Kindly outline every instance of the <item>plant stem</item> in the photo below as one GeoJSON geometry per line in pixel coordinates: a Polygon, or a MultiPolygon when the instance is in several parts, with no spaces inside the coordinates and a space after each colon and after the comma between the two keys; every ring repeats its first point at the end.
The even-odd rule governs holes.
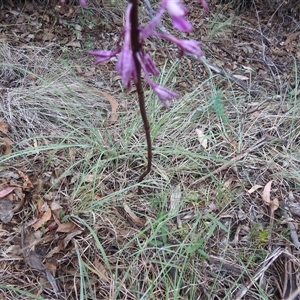
{"type": "MultiPolygon", "coordinates": [[[[141,76],[141,66],[136,54],[140,51],[141,45],[139,40],[139,36],[138,9],[138,0],[128,0],[133,4],[130,17],[131,27],[131,39],[133,55],[137,73],[137,81],[135,82],[137,90],[140,111],[142,118],[144,126],[145,133],[147,144],[147,167],[145,171],[141,175],[138,180],[139,183],[143,181],[144,177],[151,171],[152,159],[152,147],[150,131],[150,127],[146,112],[144,92],[142,85],[141,76]]],[[[138,189],[138,194],[141,194],[141,186],[138,189]]]]}

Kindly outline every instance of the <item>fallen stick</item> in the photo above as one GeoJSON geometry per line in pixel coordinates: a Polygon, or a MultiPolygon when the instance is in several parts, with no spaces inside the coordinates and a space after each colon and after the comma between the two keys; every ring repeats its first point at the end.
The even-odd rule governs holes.
{"type": "Polygon", "coordinates": [[[203,182],[204,181],[209,178],[213,175],[215,175],[228,168],[233,164],[238,161],[239,161],[252,152],[256,149],[260,147],[264,144],[266,143],[266,137],[264,137],[260,139],[254,145],[248,148],[245,152],[238,155],[233,158],[221,166],[210,173],[204,176],[197,180],[189,186],[189,187],[197,183],[203,182]]]}
{"type": "Polygon", "coordinates": [[[270,255],[268,255],[264,262],[262,266],[251,279],[251,281],[240,290],[236,295],[234,299],[235,300],[241,300],[253,285],[263,276],[267,270],[276,259],[283,253],[284,253],[285,249],[279,247],[275,249],[274,249],[270,255]]]}

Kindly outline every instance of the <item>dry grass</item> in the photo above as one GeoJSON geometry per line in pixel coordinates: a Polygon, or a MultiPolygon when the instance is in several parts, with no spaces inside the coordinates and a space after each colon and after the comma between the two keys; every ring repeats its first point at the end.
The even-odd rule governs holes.
{"type": "MultiPolygon", "coordinates": [[[[26,195],[22,208],[15,214],[11,223],[1,225],[1,259],[0,292],[8,299],[55,299],[53,289],[41,274],[26,265],[20,246],[20,225],[29,226],[38,216],[39,200],[49,204],[56,202],[62,206],[61,222],[72,221],[78,227],[69,233],[46,231],[42,227],[35,232],[36,251],[41,250],[41,260],[51,266],[60,289],[57,298],[62,299],[238,299],[248,284],[244,299],[279,299],[290,294],[282,285],[285,274],[298,268],[298,251],[291,240],[289,223],[297,224],[299,217],[295,215],[293,222],[282,212],[289,209],[289,203],[299,203],[299,141],[300,127],[298,94],[281,86],[281,94],[266,94],[254,99],[246,93],[228,86],[228,82],[211,75],[194,84],[193,92],[188,92],[168,110],[164,110],[150,92],[147,97],[147,106],[151,127],[154,157],[153,170],[143,183],[145,194],[138,197],[136,180],[146,164],[145,141],[136,101],[132,101],[133,94],[113,94],[120,104],[118,121],[110,125],[110,105],[106,98],[75,75],[73,65],[54,56],[53,48],[14,48],[2,41],[0,67],[2,84],[1,99],[1,119],[10,126],[9,138],[13,141],[12,154],[0,157],[2,183],[22,185],[22,178],[15,170],[23,171],[35,185],[33,190],[20,189],[26,195]],[[278,198],[282,206],[271,218],[269,208],[262,202],[262,189],[270,180],[274,180],[270,199],[278,198]],[[201,145],[195,129],[201,129],[207,142],[207,149],[201,145]],[[248,190],[257,185],[262,185],[253,192],[248,190]],[[273,253],[274,261],[268,258],[273,253]],[[280,252],[278,246],[286,249],[280,252]]],[[[161,80],[178,88],[176,73],[185,66],[180,64],[170,71],[167,62],[161,80]]],[[[294,76],[297,82],[299,65],[294,64],[294,76]]]]}

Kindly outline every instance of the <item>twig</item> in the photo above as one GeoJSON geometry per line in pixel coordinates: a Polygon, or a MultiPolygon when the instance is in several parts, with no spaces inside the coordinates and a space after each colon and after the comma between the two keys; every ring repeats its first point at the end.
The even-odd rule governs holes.
{"type": "Polygon", "coordinates": [[[295,246],[296,247],[299,249],[300,248],[300,244],[296,228],[292,221],[288,221],[291,220],[291,216],[288,213],[289,208],[287,207],[282,207],[282,210],[281,210],[284,217],[287,221],[286,221],[290,230],[290,233],[291,239],[295,246]]]}
{"type": "Polygon", "coordinates": [[[271,265],[285,250],[282,248],[278,247],[268,256],[263,264],[263,265],[256,273],[253,277],[250,283],[249,283],[240,290],[236,295],[234,299],[235,300],[241,300],[251,287],[257,281],[263,276],[266,271],[271,265]]]}
{"type": "Polygon", "coordinates": [[[254,151],[256,149],[260,147],[264,144],[266,143],[266,137],[262,137],[264,138],[259,139],[256,144],[252,146],[246,151],[245,152],[240,154],[233,158],[229,161],[224,164],[210,173],[204,176],[197,180],[189,186],[195,185],[194,184],[202,182],[209,178],[213,175],[217,174],[224,170],[228,168],[233,164],[238,161],[242,159],[250,153],[254,151]]]}
{"type": "Polygon", "coordinates": [[[289,297],[284,300],[292,300],[296,299],[296,295],[297,297],[300,293],[300,287],[298,287],[293,293],[289,295],[289,297]]]}
{"type": "Polygon", "coordinates": [[[221,69],[213,64],[204,57],[202,57],[198,58],[192,55],[189,55],[195,59],[200,61],[207,67],[211,70],[220,75],[232,81],[240,87],[246,91],[249,92],[252,97],[256,97],[259,94],[258,91],[251,90],[249,86],[246,83],[239,79],[235,77],[231,73],[224,71],[226,70],[221,69]]]}

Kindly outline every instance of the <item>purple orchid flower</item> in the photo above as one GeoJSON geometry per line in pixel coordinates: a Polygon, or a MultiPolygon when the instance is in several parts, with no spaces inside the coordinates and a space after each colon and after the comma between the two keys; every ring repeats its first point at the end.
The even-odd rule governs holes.
{"type": "Polygon", "coordinates": [[[183,32],[190,32],[193,28],[193,27],[185,18],[181,17],[172,17],[173,23],[174,28],[175,28],[183,32]]]}
{"type": "Polygon", "coordinates": [[[177,98],[180,96],[179,94],[168,89],[162,86],[155,83],[150,79],[149,74],[150,73],[154,74],[151,72],[148,73],[147,68],[144,62],[139,53],[137,53],[137,57],[145,74],[145,79],[159,99],[166,108],[169,108],[170,106],[170,101],[175,98],[177,98]]]}
{"type": "Polygon", "coordinates": [[[178,40],[173,42],[184,52],[188,52],[187,53],[193,54],[198,57],[200,57],[204,55],[204,54],[200,48],[200,42],[193,40],[175,39],[178,40]]]}
{"type": "MultiPolygon", "coordinates": [[[[161,7],[157,10],[156,14],[147,26],[139,28],[140,32],[139,38],[141,42],[150,36],[154,36],[166,39],[177,45],[181,51],[181,56],[185,52],[193,54],[199,57],[203,56],[203,52],[200,48],[200,42],[192,40],[179,39],[169,34],[163,34],[155,32],[154,29],[159,23],[165,11],[167,10],[173,21],[173,26],[177,29],[186,32],[192,30],[192,25],[185,19],[189,9],[184,5],[183,5],[181,0],[162,0],[161,7]]],[[[133,5],[130,1],[125,12],[125,26],[123,31],[117,44],[118,45],[116,49],[112,51],[108,50],[102,50],[88,51],[88,53],[96,56],[95,64],[98,64],[113,57],[119,53],[119,57],[116,66],[117,71],[121,76],[123,85],[129,89],[131,81],[137,82],[137,71],[134,59],[134,55],[131,48],[131,29],[130,16],[133,5]],[[124,38],[123,46],[121,49],[120,42],[120,38],[124,38]]],[[[159,72],[149,54],[144,51],[143,46],[136,55],[144,71],[146,80],[165,107],[169,107],[170,103],[170,100],[179,96],[178,94],[153,82],[150,78],[150,74],[158,76],[159,72]]],[[[205,0],[199,0],[205,10],[209,8],[205,0]]],[[[88,0],[80,0],[81,5],[85,5],[88,0]]]]}
{"type": "Polygon", "coordinates": [[[120,52],[120,48],[116,48],[118,49],[112,51],[108,50],[98,50],[88,51],[86,52],[92,55],[96,56],[96,59],[94,63],[96,65],[107,60],[108,60],[113,57],[120,52]]]}
{"type": "Polygon", "coordinates": [[[169,108],[170,106],[171,100],[174,100],[172,99],[177,98],[181,96],[177,93],[153,82],[152,81],[151,87],[159,99],[166,108],[169,108]]]}
{"type": "Polygon", "coordinates": [[[140,36],[141,40],[144,40],[150,36],[153,32],[155,28],[159,23],[164,13],[165,9],[162,5],[158,10],[157,12],[153,18],[150,22],[146,27],[141,27],[140,30],[140,36]]]}
{"type": "Polygon", "coordinates": [[[88,1],[87,0],[79,0],[81,6],[85,7],[86,5],[87,7],[88,1]]]}
{"type": "Polygon", "coordinates": [[[178,39],[176,38],[172,35],[156,33],[153,33],[153,35],[166,39],[177,45],[182,51],[182,52],[186,52],[192,54],[193,54],[198,57],[200,57],[204,55],[201,49],[200,48],[200,42],[193,40],[178,39]]]}
{"type": "Polygon", "coordinates": [[[162,6],[166,8],[171,17],[173,22],[173,26],[177,29],[184,32],[188,32],[192,30],[193,26],[185,19],[185,17],[189,11],[187,7],[182,4],[181,5],[181,0],[175,0],[171,1],[167,0],[163,0],[162,6]]]}
{"type": "Polygon", "coordinates": [[[159,74],[159,72],[155,65],[155,64],[148,53],[144,53],[143,57],[142,57],[144,64],[145,71],[147,71],[149,73],[153,74],[154,76],[158,76],[159,74]]]}
{"type": "MultiPolygon", "coordinates": [[[[161,0],[161,5],[152,19],[147,26],[143,27],[139,26],[138,7],[138,1],[131,1],[129,0],[125,15],[125,26],[117,43],[117,48],[112,51],[107,50],[89,51],[88,53],[96,56],[95,64],[97,64],[109,59],[119,53],[119,58],[116,65],[117,70],[121,76],[123,85],[129,89],[132,79],[136,85],[139,105],[145,131],[147,146],[147,169],[139,176],[138,183],[142,182],[146,175],[151,171],[152,159],[152,149],[150,129],[146,111],[145,98],[142,85],[141,71],[143,70],[145,80],[149,85],[162,103],[166,108],[170,108],[171,100],[180,96],[179,94],[156,83],[151,80],[150,75],[158,76],[159,72],[149,54],[144,49],[144,40],[151,36],[163,38],[168,40],[177,45],[180,49],[182,54],[186,52],[193,54],[200,58],[203,54],[200,48],[200,42],[192,40],[179,39],[169,34],[163,34],[155,32],[155,28],[159,23],[165,11],[167,11],[172,19],[173,25],[176,29],[185,32],[191,31],[193,27],[186,19],[188,11],[187,7],[182,4],[182,0],[161,0]],[[124,38],[123,47],[119,46],[124,38]]],[[[204,9],[208,9],[206,0],[199,0],[204,9]]],[[[79,0],[81,5],[85,6],[88,0],[79,0]]],[[[141,194],[141,188],[139,187],[138,193],[141,194]]]]}
{"type": "Polygon", "coordinates": [[[132,7],[132,3],[129,3],[126,10],[126,17],[124,33],[124,43],[123,48],[120,54],[119,59],[116,65],[117,70],[121,76],[123,85],[127,87],[128,89],[130,86],[130,82],[131,78],[133,78],[135,82],[137,80],[137,76],[136,67],[134,61],[133,54],[131,48],[131,33],[130,14],[132,7]]]}
{"type": "Polygon", "coordinates": [[[200,3],[204,9],[204,10],[208,11],[209,9],[209,7],[206,1],[207,0],[199,0],[200,3]]]}

